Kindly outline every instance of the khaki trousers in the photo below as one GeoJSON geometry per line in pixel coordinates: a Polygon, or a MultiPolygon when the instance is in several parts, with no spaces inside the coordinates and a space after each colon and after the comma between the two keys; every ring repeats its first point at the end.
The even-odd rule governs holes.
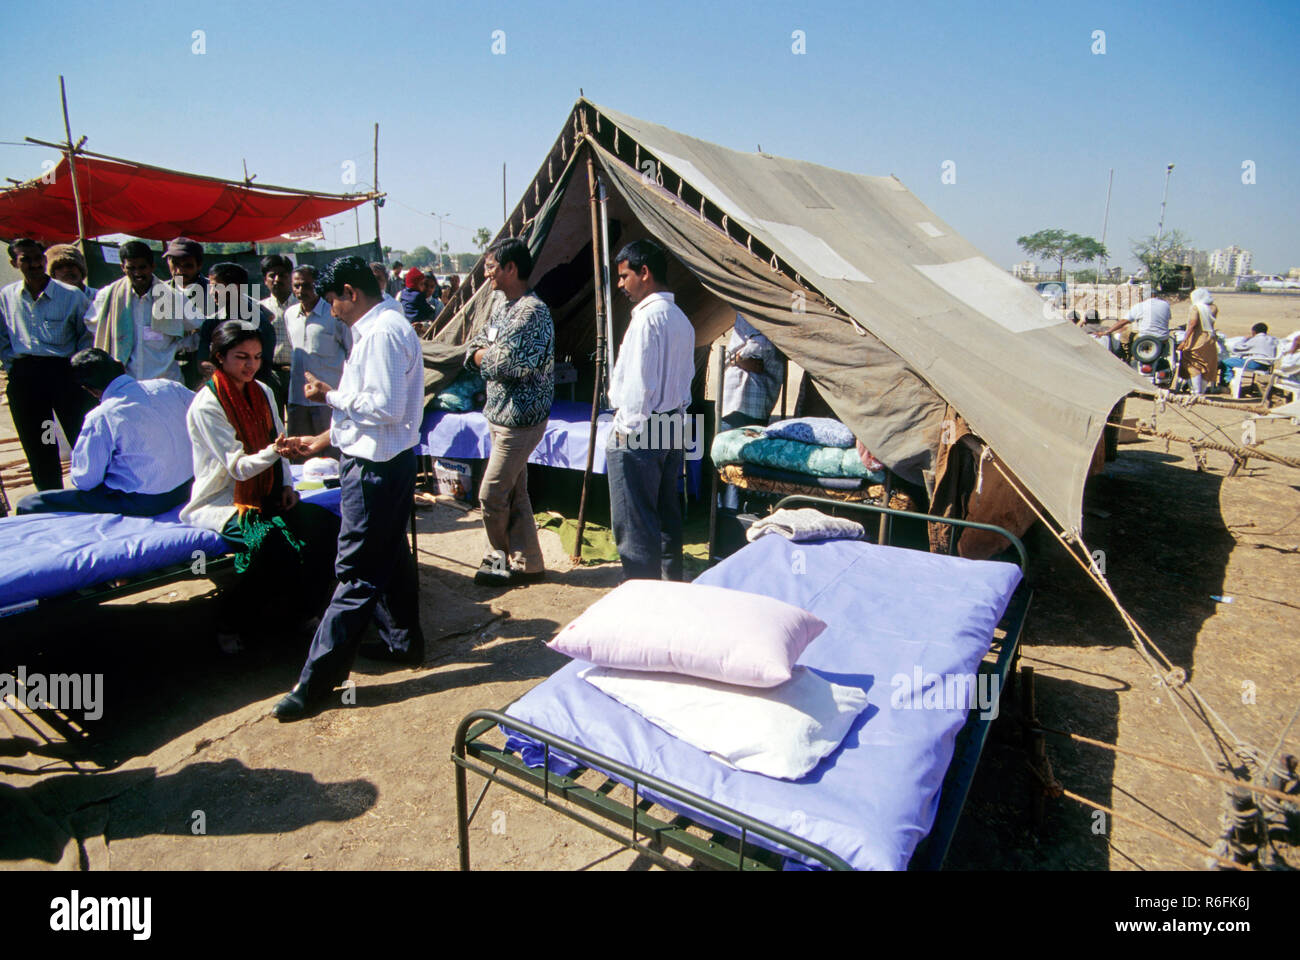
{"type": "Polygon", "coordinates": [[[518,428],[489,424],[492,446],[490,457],[484,471],[479,493],[485,529],[490,548],[510,558],[527,573],[540,572],[544,566],[534,515],[527,489],[527,460],[544,435],[547,425],[545,421],[534,426],[518,428]]]}

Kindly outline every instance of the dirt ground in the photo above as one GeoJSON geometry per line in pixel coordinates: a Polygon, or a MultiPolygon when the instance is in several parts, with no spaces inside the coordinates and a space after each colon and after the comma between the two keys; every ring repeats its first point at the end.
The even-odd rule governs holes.
{"type": "MultiPolygon", "coordinates": [[[[194,580],[32,623],[0,619],[0,671],[104,673],[103,717],[0,711],[0,867],[23,869],[454,869],[456,852],[451,744],[457,722],[473,708],[506,706],[566,662],[544,646],[554,632],[621,579],[615,565],[571,569],[555,535],[543,530],[550,580],[502,594],[472,584],[482,545],[478,515],[439,505],[419,517],[422,620],[430,643],[421,669],[386,669],[358,661],[355,702],[297,724],[278,724],[267,712],[297,677],[307,638],[262,636],[247,655],[225,658],[214,643],[212,583],[194,580]]],[[[1300,471],[1259,461],[1230,479],[1228,456],[1211,452],[1207,471],[1197,471],[1187,446],[1156,441],[1128,445],[1088,489],[1084,534],[1123,603],[1241,739],[1268,751],[1294,709],[1300,682],[1300,471]]],[[[1043,825],[1033,828],[1028,813],[1033,786],[1010,714],[995,727],[949,858],[949,869],[1203,870],[1205,858],[1137,825],[1154,826],[1204,849],[1220,834],[1221,785],[1128,756],[1050,736],[1047,747],[1056,777],[1070,790],[1139,822],[1096,817],[1070,798],[1048,800],[1043,825]]],[[[1029,536],[1035,596],[1026,627],[1023,662],[1035,668],[1038,717],[1044,724],[1203,770],[1202,753],[1110,606],[1044,530],[1029,536]]],[[[471,828],[474,865],[481,869],[644,869],[647,861],[549,811],[493,786],[471,828]]],[[[1261,318],[1279,335],[1300,327],[1300,298],[1222,296],[1220,327],[1233,336],[1261,318]]],[[[1170,407],[1158,416],[1159,427],[1193,437],[1218,427],[1237,440],[1243,416],[1239,411],[1200,408],[1187,419],[1170,407]]],[[[1257,429],[1266,449],[1300,458],[1300,435],[1289,421],[1271,421],[1257,429]]],[[[1152,404],[1130,400],[1128,415],[1150,416],[1152,404]]],[[[1191,721],[1203,747],[1215,756],[1203,724],[1191,721]]],[[[6,408],[0,408],[0,437],[12,436],[6,408]]],[[[1300,729],[1283,752],[1300,753],[1300,729]]]]}

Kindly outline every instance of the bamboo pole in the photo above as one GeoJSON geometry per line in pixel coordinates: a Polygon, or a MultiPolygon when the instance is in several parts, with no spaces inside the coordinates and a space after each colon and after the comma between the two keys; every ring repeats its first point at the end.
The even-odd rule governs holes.
{"type": "Polygon", "coordinates": [[[64,78],[61,74],[59,78],[63,118],[65,129],[65,151],[69,164],[78,229],[78,248],[85,261],[85,242],[86,234],[83,211],[76,171],[75,160],[75,150],[72,142],[64,78]]]}
{"type": "Polygon", "coordinates": [[[583,476],[574,552],[570,559],[575,563],[581,562],[582,544],[588,488],[593,469],[597,434],[597,426],[603,382],[605,348],[605,306],[603,293],[597,181],[591,147],[587,146],[586,160],[589,188],[589,201],[593,259],[593,284],[596,318],[596,373],[592,403],[587,460],[583,476]]]}

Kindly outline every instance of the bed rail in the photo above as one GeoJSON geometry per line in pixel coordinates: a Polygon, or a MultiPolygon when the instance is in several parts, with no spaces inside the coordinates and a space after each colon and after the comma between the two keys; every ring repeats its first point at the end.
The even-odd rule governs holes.
{"type": "MultiPolygon", "coordinates": [[[[669,846],[711,866],[735,870],[774,869],[769,863],[745,853],[748,836],[760,836],[839,871],[852,868],[831,852],[787,832],[498,711],[477,709],[466,716],[458,726],[451,758],[455,766],[460,869],[469,870],[469,824],[492,782],[532,799],[671,869],[683,866],[661,854],[669,846]],[[642,786],[733,827],[739,834],[739,850],[733,852],[718,833],[709,841],[685,830],[695,822],[681,814],[666,822],[642,812],[654,803],[641,795],[642,786]],[[579,785],[575,779],[551,771],[549,761],[552,747],[580,761],[590,770],[617,778],[633,788],[633,805],[614,800],[609,794],[616,782],[610,779],[595,789],[579,785]],[[542,743],[546,752],[541,768],[532,768],[514,754],[479,739],[500,724],[542,743]],[[487,781],[470,811],[467,794],[467,771],[474,771],[487,781]],[[595,816],[588,816],[552,799],[552,793],[595,816]],[[541,787],[540,792],[507,778],[541,787]]],[[[930,832],[915,851],[908,869],[941,870],[960,819],[993,719],[972,711],[959,734],[940,794],[940,805],[930,832]]],[[[882,543],[892,546],[892,526],[887,522],[895,516],[995,532],[1009,540],[1023,574],[1027,564],[1027,551],[1019,538],[1002,527],[970,521],[915,513],[868,504],[846,503],[803,494],[787,496],[777,503],[778,508],[797,503],[867,512],[881,516],[882,543]]],[[[999,653],[990,668],[999,678],[999,694],[1014,684],[1021,637],[1032,597],[1032,589],[1023,580],[1015,591],[999,625],[1005,636],[994,640],[999,653]]],[[[955,552],[957,537],[952,537],[950,553],[955,552]]]]}
{"type": "MultiPolygon", "coordinates": [[[[1018,556],[1018,564],[1023,573],[1027,566],[1027,553],[1022,541],[1008,530],[999,526],[949,517],[943,517],[900,510],[870,504],[845,502],[802,494],[786,496],[775,505],[778,510],[790,504],[800,502],[822,507],[857,510],[882,516],[882,528],[885,532],[880,541],[883,545],[892,545],[892,525],[886,526],[885,519],[895,517],[938,523],[960,528],[978,529],[998,534],[1008,539],[1018,556]]],[[[949,554],[956,554],[958,536],[953,536],[950,541],[949,554]]]]}
{"type": "Polygon", "coordinates": [[[745,853],[750,835],[763,838],[816,861],[833,870],[850,870],[849,865],[830,851],[790,833],[498,711],[476,710],[464,717],[458,726],[451,758],[456,766],[456,796],[460,869],[470,870],[468,829],[475,811],[468,810],[466,771],[471,770],[487,779],[535,800],[671,869],[682,867],[662,854],[662,847],[670,847],[717,867],[739,870],[772,869],[767,864],[745,853]],[[667,822],[643,813],[654,802],[644,796],[643,787],[733,827],[739,832],[739,848],[733,852],[722,843],[691,834],[684,828],[692,822],[681,816],[667,822]],[[633,789],[631,805],[612,799],[610,781],[596,789],[582,787],[575,779],[551,771],[549,761],[552,748],[578,760],[588,769],[617,778],[633,789]],[[539,768],[531,768],[510,752],[479,742],[479,738],[499,724],[544,744],[546,758],[539,768]],[[550,799],[552,794],[630,830],[627,835],[550,799]],[[503,767],[515,777],[542,787],[539,793],[496,775],[503,767]],[[491,769],[473,762],[474,758],[491,764],[491,769]]]}

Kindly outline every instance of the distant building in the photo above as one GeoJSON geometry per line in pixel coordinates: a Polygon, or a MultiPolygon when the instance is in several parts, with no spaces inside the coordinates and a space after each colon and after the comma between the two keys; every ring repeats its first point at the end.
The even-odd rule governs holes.
{"type": "Polygon", "coordinates": [[[1185,266],[1190,266],[1195,273],[1205,273],[1209,267],[1210,259],[1210,254],[1205,251],[1186,248],[1180,248],[1171,252],[1170,256],[1173,262],[1185,266]]]}
{"type": "Polygon", "coordinates": [[[1250,275],[1253,255],[1250,251],[1244,250],[1234,245],[1227,248],[1217,249],[1212,253],[1209,259],[1209,271],[1214,274],[1239,275],[1250,275]]]}
{"type": "Polygon", "coordinates": [[[1038,274],[1036,264],[1032,261],[1027,261],[1015,264],[1011,269],[1012,275],[1019,279],[1026,280],[1035,280],[1038,274]]]}

